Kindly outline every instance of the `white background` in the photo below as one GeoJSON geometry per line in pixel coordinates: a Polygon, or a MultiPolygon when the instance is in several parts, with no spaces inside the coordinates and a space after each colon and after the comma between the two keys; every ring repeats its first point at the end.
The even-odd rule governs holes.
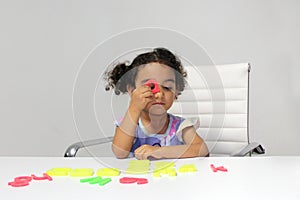
{"type": "MultiPolygon", "coordinates": [[[[79,68],[91,50],[108,38],[123,31],[144,27],[160,27],[177,31],[193,39],[204,47],[213,61],[217,64],[251,62],[250,124],[251,140],[261,142],[267,150],[267,155],[300,155],[299,143],[300,139],[299,127],[300,97],[300,38],[300,2],[296,0],[279,1],[239,0],[218,1],[214,0],[189,1],[159,0],[143,1],[139,0],[129,1],[49,0],[0,0],[0,135],[0,156],[62,156],[67,146],[79,139],[73,119],[72,108],[72,95],[73,85],[79,68]]],[[[113,127],[112,122],[107,118],[108,127],[113,127]]],[[[110,103],[103,99],[103,103],[110,103]]]]}

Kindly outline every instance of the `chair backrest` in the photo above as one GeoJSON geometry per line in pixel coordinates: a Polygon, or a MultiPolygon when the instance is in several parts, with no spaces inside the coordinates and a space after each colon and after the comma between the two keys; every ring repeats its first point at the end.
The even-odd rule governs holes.
{"type": "Polygon", "coordinates": [[[174,103],[169,112],[187,118],[200,118],[200,128],[197,129],[198,134],[204,139],[210,151],[211,156],[228,156],[240,150],[244,147],[249,144],[249,130],[248,126],[249,114],[248,116],[249,108],[249,77],[250,67],[249,63],[241,63],[237,64],[233,64],[210,66],[205,66],[193,67],[189,66],[185,68],[188,74],[187,81],[188,84],[186,88],[174,103]]]}

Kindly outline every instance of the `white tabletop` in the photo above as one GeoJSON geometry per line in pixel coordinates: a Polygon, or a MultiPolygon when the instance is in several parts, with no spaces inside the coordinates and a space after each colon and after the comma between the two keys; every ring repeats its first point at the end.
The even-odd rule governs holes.
{"type": "MultiPolygon", "coordinates": [[[[15,177],[34,174],[38,176],[52,168],[60,167],[83,168],[93,168],[96,172],[99,168],[108,167],[114,167],[124,170],[128,167],[129,159],[101,158],[81,158],[23,157],[0,157],[0,200],[13,199],[31,199],[35,200],[56,199],[137,199],[145,200],[162,199],[184,199],[188,200],[199,199],[257,199],[300,199],[300,157],[219,157],[184,159],[163,161],[174,161],[177,169],[184,164],[193,164],[197,167],[198,171],[194,173],[180,173],[175,177],[170,177],[154,178],[152,174],[136,175],[131,175],[127,174],[123,171],[119,177],[113,177],[111,182],[103,186],[80,183],[80,178],[64,177],[53,177],[53,181],[32,181],[29,186],[16,188],[8,185],[15,177]],[[149,183],[141,185],[133,184],[123,184],[119,183],[119,179],[126,176],[133,177],[143,177],[148,179],[149,183]],[[213,172],[210,167],[210,163],[216,166],[223,166],[227,168],[229,172],[213,172]]],[[[151,165],[155,162],[161,161],[151,161],[151,165]]]]}

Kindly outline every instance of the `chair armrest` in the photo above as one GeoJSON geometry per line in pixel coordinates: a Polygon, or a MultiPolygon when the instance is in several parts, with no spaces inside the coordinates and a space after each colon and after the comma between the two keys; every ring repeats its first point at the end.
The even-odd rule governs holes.
{"type": "Polygon", "coordinates": [[[79,149],[82,148],[89,146],[93,146],[95,145],[107,143],[112,142],[113,138],[114,137],[105,137],[107,138],[102,138],[90,140],[79,142],[75,143],[70,145],[65,152],[64,157],[75,157],[79,149]]]}
{"type": "Polygon", "coordinates": [[[250,153],[250,155],[254,152],[259,154],[263,154],[265,153],[265,149],[258,143],[255,142],[251,143],[246,146],[241,150],[235,153],[231,154],[231,156],[244,156],[250,153]]]}

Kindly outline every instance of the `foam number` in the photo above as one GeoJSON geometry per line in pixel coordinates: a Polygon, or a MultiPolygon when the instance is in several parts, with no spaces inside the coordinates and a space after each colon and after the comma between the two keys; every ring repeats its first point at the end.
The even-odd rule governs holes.
{"type": "Polygon", "coordinates": [[[48,174],[44,173],[42,174],[44,175],[40,177],[36,176],[33,174],[31,176],[33,180],[47,180],[52,181],[53,180],[52,177],[51,178],[48,174]]]}
{"type": "Polygon", "coordinates": [[[148,86],[149,86],[153,94],[160,92],[160,89],[158,83],[154,80],[149,80],[144,84],[148,86]]]}

